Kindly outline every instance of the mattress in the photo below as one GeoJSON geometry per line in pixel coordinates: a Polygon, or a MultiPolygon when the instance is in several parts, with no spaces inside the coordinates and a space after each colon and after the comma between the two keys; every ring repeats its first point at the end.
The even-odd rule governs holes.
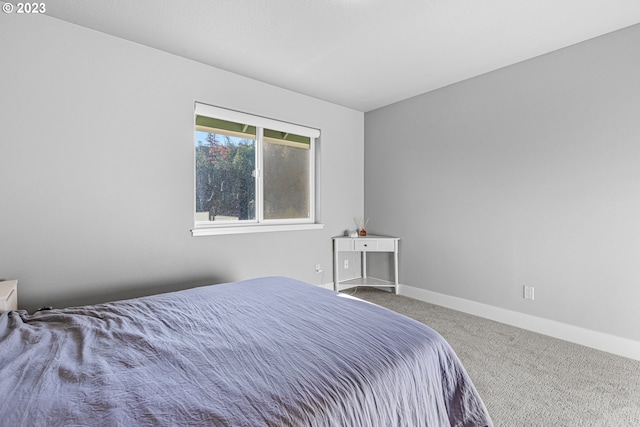
{"type": "Polygon", "coordinates": [[[491,420],[473,384],[452,348],[438,333],[423,324],[379,306],[289,278],[267,277],[238,282],[207,286],[182,291],[96,305],[41,311],[31,315],[24,311],[11,311],[0,315],[0,415],[3,424],[15,426],[203,426],[491,426],[491,420]]]}

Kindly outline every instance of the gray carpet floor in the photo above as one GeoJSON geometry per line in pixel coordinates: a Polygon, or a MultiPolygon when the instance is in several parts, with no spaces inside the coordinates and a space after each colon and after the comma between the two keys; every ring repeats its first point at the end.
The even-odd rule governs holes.
{"type": "Polygon", "coordinates": [[[361,287],[344,292],[400,313],[426,324],[440,333],[454,348],[484,401],[496,427],[509,426],[640,426],[640,362],[535,333],[464,313],[375,289],[361,287]]]}

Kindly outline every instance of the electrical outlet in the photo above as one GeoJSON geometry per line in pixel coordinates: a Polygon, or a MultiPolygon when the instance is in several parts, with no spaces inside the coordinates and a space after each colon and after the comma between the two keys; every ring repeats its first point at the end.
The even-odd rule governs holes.
{"type": "Polygon", "coordinates": [[[349,260],[347,259],[345,259],[343,263],[344,269],[348,269],[349,267],[349,260]]]}
{"type": "Polygon", "coordinates": [[[321,269],[321,265],[319,264],[315,264],[315,270],[316,274],[318,274],[322,272],[323,270],[321,269]]]}
{"type": "Polygon", "coordinates": [[[525,299],[534,300],[534,287],[532,286],[526,286],[525,284],[524,289],[524,294],[523,296],[525,299]]]}

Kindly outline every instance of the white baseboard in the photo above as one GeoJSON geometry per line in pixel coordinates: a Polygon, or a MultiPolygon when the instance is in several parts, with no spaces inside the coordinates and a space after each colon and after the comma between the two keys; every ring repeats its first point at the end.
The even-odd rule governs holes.
{"type": "Polygon", "coordinates": [[[549,336],[589,347],[636,360],[640,360],[640,342],[555,321],[497,307],[477,302],[405,285],[400,285],[399,294],[422,301],[452,309],[549,336]]]}

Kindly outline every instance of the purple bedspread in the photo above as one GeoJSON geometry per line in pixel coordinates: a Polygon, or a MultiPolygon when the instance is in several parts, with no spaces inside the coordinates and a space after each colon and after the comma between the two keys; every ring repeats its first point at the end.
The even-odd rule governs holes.
{"type": "Polygon", "coordinates": [[[43,311],[30,315],[21,310],[0,315],[0,424],[10,426],[348,426],[491,426],[487,411],[456,355],[441,336],[423,324],[373,304],[339,296],[334,292],[288,278],[268,277],[92,306],[43,311]]]}

